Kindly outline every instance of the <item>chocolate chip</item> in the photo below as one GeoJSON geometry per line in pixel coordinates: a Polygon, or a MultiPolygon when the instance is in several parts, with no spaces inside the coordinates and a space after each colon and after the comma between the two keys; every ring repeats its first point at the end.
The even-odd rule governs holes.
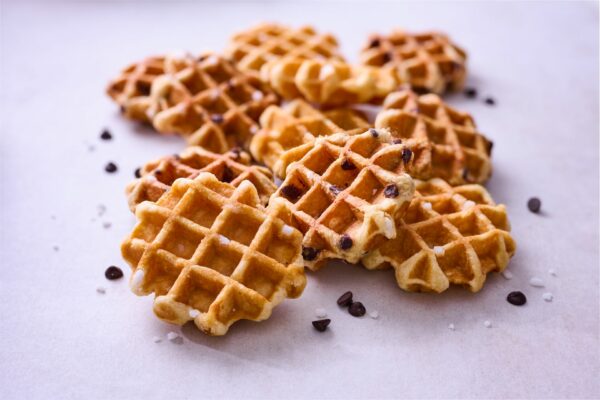
{"type": "Polygon", "coordinates": [[[491,155],[494,144],[494,142],[488,139],[487,144],[487,151],[488,155],[491,155]]]}
{"type": "Polygon", "coordinates": [[[340,192],[341,194],[342,189],[335,185],[331,185],[330,184],[329,189],[333,194],[337,196],[340,192]]]}
{"type": "Polygon", "coordinates": [[[220,114],[212,114],[211,117],[212,122],[216,123],[217,124],[221,124],[223,121],[224,120],[222,115],[220,114]]]}
{"type": "Polygon", "coordinates": [[[156,177],[157,175],[157,177],[162,175],[163,171],[159,169],[155,170],[153,173],[156,177]]]}
{"type": "Polygon", "coordinates": [[[108,162],[105,167],[105,171],[109,173],[113,173],[117,171],[118,169],[117,165],[115,163],[111,162],[108,162]]]}
{"type": "Polygon", "coordinates": [[[340,306],[344,307],[348,307],[352,302],[353,295],[351,291],[348,291],[338,298],[337,303],[340,306]]]}
{"type": "Polygon", "coordinates": [[[293,185],[287,185],[281,188],[281,193],[287,198],[291,201],[294,201],[298,199],[302,193],[300,189],[297,187],[293,185]]]}
{"type": "Polygon", "coordinates": [[[340,249],[345,250],[349,249],[353,246],[353,242],[349,235],[345,234],[343,234],[340,239],[339,241],[339,245],[340,249]]]}
{"type": "Polygon", "coordinates": [[[105,277],[110,280],[114,280],[119,279],[123,277],[123,273],[121,269],[119,267],[112,265],[114,266],[109,266],[105,271],[105,277]]]}
{"type": "Polygon", "coordinates": [[[348,310],[351,315],[355,317],[360,317],[366,314],[366,310],[364,306],[361,302],[355,302],[351,303],[348,310]]]}
{"type": "Polygon", "coordinates": [[[372,128],[370,129],[369,130],[369,131],[374,138],[377,138],[379,136],[379,132],[376,129],[372,128]]]}
{"type": "Polygon", "coordinates": [[[541,201],[539,198],[535,197],[529,199],[527,205],[529,210],[534,213],[538,213],[540,211],[541,207],[541,201]]]}
{"type": "Polygon", "coordinates": [[[372,48],[379,47],[381,43],[379,39],[377,38],[374,39],[373,38],[369,44],[369,48],[372,48]]]}
{"type": "Polygon", "coordinates": [[[494,99],[490,97],[489,97],[485,99],[485,104],[490,105],[495,105],[496,103],[494,99]]]}
{"type": "Polygon", "coordinates": [[[470,171],[466,168],[463,169],[462,177],[465,182],[470,182],[470,171]]]}
{"type": "Polygon", "coordinates": [[[382,62],[384,63],[382,64],[386,64],[392,60],[392,55],[389,53],[384,53],[382,62]]]}
{"type": "Polygon", "coordinates": [[[345,158],[341,165],[341,168],[344,170],[352,170],[356,169],[356,167],[350,160],[346,159],[345,158]]]}
{"type": "Polygon", "coordinates": [[[241,148],[239,147],[235,147],[231,149],[232,154],[233,152],[234,157],[236,160],[240,157],[241,153],[241,148]]]}
{"type": "Polygon", "coordinates": [[[125,114],[126,112],[126,108],[122,105],[119,107],[120,113],[125,114]]]}
{"type": "Polygon", "coordinates": [[[402,151],[402,159],[404,163],[405,164],[409,163],[412,157],[412,152],[410,149],[406,148],[405,147],[402,151]]]}
{"type": "Polygon", "coordinates": [[[101,134],[100,137],[102,140],[111,140],[112,138],[112,134],[106,129],[104,129],[101,134]]]}
{"type": "Polygon", "coordinates": [[[384,189],[384,196],[388,198],[394,198],[398,196],[399,195],[399,191],[396,185],[394,184],[388,184],[384,189]]]}
{"type": "Polygon", "coordinates": [[[223,168],[222,176],[221,180],[224,182],[229,183],[233,180],[233,173],[229,167],[225,165],[223,168]]]}
{"type": "Polygon", "coordinates": [[[312,324],[315,329],[320,332],[324,332],[327,328],[331,321],[330,319],[322,319],[320,320],[312,321],[312,324]]]}
{"type": "Polygon", "coordinates": [[[317,256],[319,252],[318,250],[311,247],[308,247],[302,246],[302,255],[303,259],[309,261],[313,261],[317,256]]]}
{"type": "Polygon", "coordinates": [[[141,176],[141,168],[139,167],[135,169],[134,174],[134,175],[136,178],[140,178],[141,176]]]}
{"type": "Polygon", "coordinates": [[[424,87],[413,87],[412,90],[416,93],[420,95],[422,95],[430,93],[430,91],[428,88],[424,87]]]}
{"type": "Polygon", "coordinates": [[[525,295],[522,292],[518,291],[514,291],[509,293],[506,299],[510,304],[517,306],[521,306],[525,304],[527,300],[525,295]]]}
{"type": "Polygon", "coordinates": [[[469,98],[473,98],[477,97],[477,90],[474,88],[466,88],[464,91],[464,95],[469,98]]]}
{"type": "Polygon", "coordinates": [[[395,139],[391,142],[394,144],[400,144],[402,143],[402,139],[401,139],[397,138],[399,139],[395,139]]]}

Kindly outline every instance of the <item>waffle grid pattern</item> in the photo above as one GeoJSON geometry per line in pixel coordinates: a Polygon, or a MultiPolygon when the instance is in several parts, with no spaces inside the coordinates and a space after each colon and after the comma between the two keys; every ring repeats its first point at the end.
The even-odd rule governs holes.
{"type": "Polygon", "coordinates": [[[510,226],[504,205],[496,205],[489,194],[482,186],[474,184],[453,187],[439,178],[426,181],[416,181],[415,195],[403,217],[396,221],[398,234],[395,238],[386,242],[363,259],[363,264],[370,269],[383,268],[391,266],[395,269],[396,280],[401,288],[410,291],[426,291],[441,292],[447,289],[450,284],[463,285],[473,292],[479,291],[483,286],[487,273],[494,271],[500,272],[504,270],[515,251],[516,245],[509,232],[510,226]]]}
{"type": "Polygon", "coordinates": [[[246,180],[250,181],[257,189],[262,204],[266,205],[269,198],[276,189],[272,174],[269,169],[251,164],[251,159],[249,154],[238,149],[222,154],[213,153],[197,146],[192,146],[184,150],[181,154],[164,157],[160,159],[146,164],[141,170],[141,178],[137,179],[129,184],[126,189],[130,209],[134,212],[136,206],[144,201],[156,202],[171,186],[176,179],[181,178],[193,179],[202,172],[209,172],[215,175],[219,181],[229,183],[236,187],[246,180]]]}
{"type": "Polygon", "coordinates": [[[313,107],[308,103],[297,98],[283,107],[271,106],[265,110],[260,119],[261,131],[254,136],[250,149],[254,158],[273,170],[277,176],[285,177],[285,165],[282,171],[275,167],[281,154],[288,150],[301,146],[309,145],[319,136],[327,136],[336,133],[344,132],[350,135],[363,132],[371,126],[362,114],[352,109],[342,108],[325,111],[321,111],[313,107]]]}
{"type": "Polygon", "coordinates": [[[446,91],[459,90],[464,84],[466,73],[466,52],[451,42],[447,36],[439,33],[431,32],[419,34],[412,34],[401,31],[396,31],[388,35],[373,35],[361,53],[361,62],[365,65],[383,67],[395,67],[400,82],[410,84],[415,90],[429,92],[442,93],[446,91]]]}
{"type": "Polygon", "coordinates": [[[300,256],[302,235],[273,215],[266,214],[259,201],[256,189],[247,181],[237,188],[219,181],[211,173],[202,173],[194,180],[178,179],[170,190],[155,203],[145,202],[138,206],[136,212],[139,222],[122,247],[123,256],[134,269],[131,280],[132,291],[140,295],[156,293],[154,311],[161,319],[180,325],[192,319],[201,330],[214,335],[225,334],[229,326],[238,319],[263,320],[270,315],[272,307],[285,298],[299,296],[306,284],[300,256]]]}
{"type": "Polygon", "coordinates": [[[454,185],[469,183],[484,183],[491,174],[491,153],[492,143],[485,136],[478,132],[472,117],[468,114],[454,109],[445,104],[437,95],[431,94],[419,96],[410,90],[403,90],[391,94],[384,100],[384,110],[378,114],[375,124],[376,128],[389,128],[396,137],[427,142],[431,148],[431,169],[423,170],[423,174],[413,175],[419,179],[442,178],[454,185]]]}
{"type": "Polygon", "coordinates": [[[225,54],[236,63],[241,70],[258,72],[268,62],[285,57],[309,59],[332,59],[343,60],[338,48],[337,40],[331,35],[317,33],[312,27],[306,26],[295,29],[276,24],[261,24],[255,27],[235,35],[231,39],[225,54]]]}
{"type": "Polygon", "coordinates": [[[379,132],[370,131],[347,138],[342,146],[321,138],[316,140],[313,147],[301,159],[290,166],[285,180],[271,199],[271,205],[283,204],[281,218],[289,224],[297,228],[304,234],[303,253],[305,265],[312,269],[318,269],[325,260],[333,258],[342,259],[348,262],[358,262],[361,256],[378,241],[395,236],[394,218],[405,209],[413,194],[413,180],[404,172],[405,168],[402,158],[403,145],[391,143],[390,133],[383,130],[379,132]]]}
{"type": "Polygon", "coordinates": [[[248,148],[251,136],[259,130],[257,122],[260,115],[265,108],[277,102],[276,96],[257,79],[244,75],[225,59],[213,54],[206,54],[191,62],[188,67],[173,74],[165,74],[155,79],[152,87],[151,100],[152,106],[149,112],[153,115],[153,124],[156,130],[162,133],[174,133],[187,137],[189,145],[197,145],[218,153],[223,153],[234,147],[248,148]]]}

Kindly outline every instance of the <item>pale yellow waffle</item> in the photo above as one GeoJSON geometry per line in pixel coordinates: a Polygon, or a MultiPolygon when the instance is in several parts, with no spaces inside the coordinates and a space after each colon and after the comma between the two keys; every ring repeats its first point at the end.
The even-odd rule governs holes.
{"type": "Polygon", "coordinates": [[[416,186],[415,195],[403,217],[399,218],[396,223],[397,234],[395,238],[387,241],[364,257],[363,264],[370,269],[393,266],[398,284],[403,290],[443,292],[452,284],[466,286],[471,292],[478,292],[483,286],[487,273],[494,271],[500,272],[505,269],[516,248],[516,244],[509,232],[510,226],[504,205],[496,205],[490,195],[482,186],[475,184],[453,187],[441,179],[436,178],[428,181],[415,181],[416,186]]]}
{"type": "Polygon", "coordinates": [[[135,211],[135,206],[144,201],[157,201],[170,187],[176,179],[181,178],[193,179],[202,172],[209,172],[215,175],[220,181],[229,183],[236,187],[246,180],[250,181],[257,189],[262,204],[266,205],[269,198],[277,188],[273,180],[272,173],[266,168],[251,164],[251,159],[249,154],[239,149],[235,149],[225,154],[214,153],[197,146],[186,148],[182,153],[164,157],[146,164],[140,170],[141,177],[130,183],[126,189],[130,210],[135,211]]]}
{"type": "Polygon", "coordinates": [[[175,73],[183,68],[187,65],[189,60],[184,58],[171,57],[167,59],[163,56],[157,56],[155,57],[149,57],[137,63],[132,64],[127,67],[121,72],[120,76],[110,82],[106,90],[108,95],[121,107],[121,111],[129,118],[143,122],[151,122],[151,116],[148,115],[148,110],[151,105],[150,98],[151,86],[155,78],[166,73],[175,73]]]}
{"type": "Polygon", "coordinates": [[[334,136],[317,138],[308,152],[298,161],[289,166],[285,180],[270,200],[269,207],[279,207],[278,214],[286,223],[295,227],[304,234],[303,255],[305,266],[316,270],[328,259],[341,259],[351,263],[358,262],[365,253],[384,239],[396,237],[394,218],[402,214],[412,197],[414,188],[411,177],[405,173],[406,165],[412,162],[411,156],[403,144],[394,144],[388,130],[372,130],[352,136],[341,134],[346,139],[337,141],[334,136]]]}
{"type": "Polygon", "coordinates": [[[257,121],[266,107],[277,102],[277,98],[269,88],[257,79],[242,73],[230,62],[215,54],[206,54],[193,61],[189,66],[173,74],[165,74],[155,79],[152,86],[150,112],[153,116],[153,125],[160,133],[175,133],[186,137],[190,145],[198,145],[216,153],[223,153],[234,147],[248,148],[252,136],[259,128],[257,121]]]}
{"type": "Polygon", "coordinates": [[[242,71],[257,73],[265,63],[285,57],[312,59],[330,59],[343,60],[338,47],[338,43],[334,36],[327,34],[321,34],[317,32],[310,26],[304,26],[296,29],[277,24],[263,23],[245,31],[235,34],[231,39],[225,52],[226,56],[234,61],[242,71]]]}
{"type": "Polygon", "coordinates": [[[434,32],[414,34],[399,30],[387,35],[372,35],[361,53],[361,63],[370,66],[395,68],[400,82],[409,84],[418,91],[441,93],[446,91],[457,90],[463,87],[466,74],[466,61],[467,57],[466,52],[450,41],[446,35],[434,32]]]}
{"type": "Polygon", "coordinates": [[[212,335],[224,335],[230,325],[240,319],[263,320],[270,316],[272,308],[286,297],[299,297],[306,283],[302,264],[301,251],[302,234],[275,216],[278,211],[274,205],[272,213],[267,213],[261,205],[256,188],[248,181],[244,181],[236,188],[228,183],[220,182],[213,174],[203,172],[194,179],[178,179],[157,202],[142,202],[136,209],[138,224],[122,244],[122,255],[134,270],[130,283],[132,290],[139,295],[155,293],[154,312],[160,318],[170,323],[181,324],[191,320],[203,331],[212,335]]]}
{"type": "Polygon", "coordinates": [[[358,111],[347,108],[342,108],[325,111],[318,110],[303,100],[297,99],[281,107],[273,105],[267,108],[260,118],[261,130],[253,137],[250,148],[252,155],[257,161],[262,162],[268,167],[274,170],[275,174],[281,177],[285,177],[285,170],[279,172],[275,167],[281,154],[288,150],[314,142],[315,138],[322,135],[326,136],[336,133],[345,132],[349,134],[361,133],[371,126],[365,116],[358,111]]]}
{"type": "Polygon", "coordinates": [[[431,149],[431,167],[427,169],[422,169],[420,173],[412,176],[419,179],[429,179],[435,177],[440,177],[454,185],[469,183],[483,183],[491,176],[491,156],[492,142],[477,130],[473,118],[467,113],[459,111],[448,106],[436,94],[429,94],[420,96],[410,90],[402,90],[391,94],[384,100],[384,110],[378,114],[375,123],[376,128],[389,128],[394,136],[404,140],[409,139],[428,142],[431,149]]]}
{"type": "Polygon", "coordinates": [[[363,66],[353,66],[342,61],[330,60],[319,60],[287,57],[267,63],[261,69],[261,79],[269,83],[276,93],[286,99],[302,98],[308,101],[327,106],[333,106],[371,102],[375,103],[379,102],[388,94],[397,88],[399,84],[393,69],[363,66]]]}

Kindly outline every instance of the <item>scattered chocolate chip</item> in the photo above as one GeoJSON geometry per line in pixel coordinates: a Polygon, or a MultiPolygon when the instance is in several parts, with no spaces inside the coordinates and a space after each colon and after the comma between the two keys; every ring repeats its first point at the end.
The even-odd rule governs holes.
{"type": "Polygon", "coordinates": [[[402,139],[396,138],[398,139],[395,139],[391,142],[394,144],[402,144],[402,139]]]}
{"type": "Polygon", "coordinates": [[[356,317],[360,317],[366,314],[366,310],[364,306],[361,302],[352,302],[349,307],[349,312],[352,316],[356,317]]]}
{"type": "Polygon", "coordinates": [[[404,163],[405,164],[409,163],[412,157],[412,152],[410,149],[406,148],[405,147],[402,151],[402,159],[404,163]]]}
{"type": "Polygon", "coordinates": [[[372,128],[370,129],[369,130],[369,131],[374,138],[377,138],[379,136],[379,132],[376,129],[372,128]]]}
{"type": "Polygon", "coordinates": [[[122,105],[119,107],[120,113],[125,114],[126,112],[126,108],[122,105]]]}
{"type": "Polygon", "coordinates": [[[293,201],[297,200],[302,193],[300,189],[297,187],[293,185],[288,185],[281,188],[281,193],[287,198],[292,201],[293,201]]]}
{"type": "Polygon", "coordinates": [[[340,249],[345,250],[349,249],[353,246],[353,242],[351,238],[347,234],[343,234],[340,239],[339,241],[339,245],[340,249]]]}
{"type": "Polygon", "coordinates": [[[224,166],[223,169],[222,178],[221,180],[226,183],[230,183],[233,179],[233,173],[231,169],[227,166],[224,166]]]}
{"type": "Polygon", "coordinates": [[[522,292],[518,291],[514,291],[509,293],[506,299],[509,303],[516,306],[520,306],[525,304],[527,300],[525,295],[522,292]]]}
{"type": "Polygon", "coordinates": [[[312,321],[312,324],[315,329],[320,332],[324,332],[327,328],[331,321],[330,319],[322,319],[320,320],[312,321]]]}
{"type": "Polygon", "coordinates": [[[197,60],[199,62],[201,62],[205,60],[208,56],[209,55],[202,55],[198,57],[197,60]]]}
{"type": "Polygon", "coordinates": [[[117,165],[115,163],[111,162],[108,162],[105,167],[105,171],[109,173],[113,173],[117,171],[118,169],[117,165]]]}
{"type": "Polygon", "coordinates": [[[106,129],[104,129],[101,134],[100,137],[102,140],[111,140],[112,138],[112,134],[106,129]]]}
{"type": "Polygon", "coordinates": [[[113,265],[113,266],[108,267],[105,272],[105,277],[110,280],[114,280],[119,279],[123,277],[123,273],[121,269],[118,267],[113,265]]]}
{"type": "Polygon", "coordinates": [[[140,178],[141,176],[141,168],[139,167],[135,169],[134,174],[134,175],[136,178],[140,178]]]}
{"type": "Polygon", "coordinates": [[[485,99],[485,104],[490,105],[495,105],[496,103],[494,99],[490,97],[489,97],[485,99]]]}
{"type": "Polygon", "coordinates": [[[533,197],[529,199],[527,205],[529,210],[534,213],[538,213],[540,211],[541,207],[541,201],[540,199],[536,197],[533,197]]]}
{"type": "Polygon", "coordinates": [[[231,149],[232,154],[233,152],[234,157],[236,160],[240,157],[241,153],[241,148],[239,147],[235,147],[231,149]]]}
{"type": "Polygon", "coordinates": [[[220,114],[212,114],[211,117],[212,122],[217,123],[215,124],[220,124],[222,123],[224,119],[222,115],[220,114]]]}
{"type": "Polygon", "coordinates": [[[311,247],[308,247],[302,246],[302,255],[303,259],[309,261],[313,261],[317,256],[319,252],[318,250],[311,247]]]}
{"type": "Polygon", "coordinates": [[[344,307],[348,307],[352,302],[353,295],[351,291],[348,291],[338,298],[337,303],[340,306],[344,307]]]}
{"type": "Polygon", "coordinates": [[[369,44],[369,48],[373,48],[381,46],[379,45],[381,44],[379,39],[377,38],[374,39],[373,38],[369,44]]]}
{"type": "Polygon", "coordinates": [[[385,64],[386,64],[392,60],[392,55],[389,53],[384,53],[382,61],[384,65],[385,64]]]}
{"type": "Polygon", "coordinates": [[[163,172],[161,171],[163,170],[157,169],[152,173],[156,176],[156,177],[161,176],[163,172]]]}
{"type": "Polygon", "coordinates": [[[330,184],[329,189],[333,194],[337,196],[340,192],[341,194],[342,189],[335,185],[331,185],[330,184]]]}
{"type": "Polygon", "coordinates": [[[352,170],[356,169],[356,167],[350,160],[346,159],[345,158],[341,165],[341,168],[344,170],[352,170]]]}
{"type": "Polygon", "coordinates": [[[384,189],[384,196],[388,198],[394,198],[398,196],[399,195],[399,191],[396,185],[394,184],[388,184],[384,189]]]}
{"type": "Polygon", "coordinates": [[[428,88],[424,87],[413,87],[412,91],[413,90],[416,93],[420,95],[422,95],[430,93],[430,91],[428,88]]]}
{"type": "Polygon", "coordinates": [[[469,98],[473,98],[477,97],[477,90],[474,88],[466,88],[464,91],[464,95],[469,98]]]}

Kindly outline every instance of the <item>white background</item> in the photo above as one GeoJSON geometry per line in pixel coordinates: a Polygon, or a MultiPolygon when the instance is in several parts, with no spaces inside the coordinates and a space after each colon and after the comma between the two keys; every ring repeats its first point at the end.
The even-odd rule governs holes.
{"type": "Polygon", "coordinates": [[[593,3],[281,3],[61,2],[2,2],[2,97],[0,289],[0,399],[99,398],[221,398],[488,397],[600,397],[598,251],[598,7],[593,3]],[[455,288],[441,295],[403,293],[396,286],[392,271],[370,272],[354,266],[333,265],[309,276],[308,287],[300,300],[285,301],[265,323],[238,322],[224,338],[205,337],[192,326],[183,327],[184,343],[151,340],[174,329],[153,317],[150,298],[138,298],[129,292],[125,279],[111,283],[102,276],[107,265],[118,264],[130,275],[119,254],[119,244],[134,225],[122,191],[136,167],[151,159],[183,149],[184,141],[174,137],[161,137],[122,119],[104,92],[105,85],[122,67],[145,56],[180,49],[195,51],[224,48],[228,35],[263,20],[315,24],[320,30],[336,32],[348,57],[354,60],[367,34],[400,26],[415,30],[438,29],[447,32],[469,52],[469,83],[481,92],[478,101],[455,95],[448,101],[474,115],[481,130],[494,140],[494,175],[488,186],[496,201],[506,203],[519,249],[509,268],[515,276],[511,281],[494,274],[478,295],[455,288]],[[348,289],[371,310],[378,310],[380,319],[354,318],[336,307],[335,299],[348,289]],[[332,321],[329,332],[317,333],[310,324],[317,307],[326,308],[332,321]],[[522,290],[528,297],[527,305],[518,309],[504,300],[511,290],[522,290]],[[527,212],[526,200],[534,194],[543,200],[543,215],[527,212]],[[102,127],[109,127],[115,137],[111,143],[98,140],[102,127]],[[527,282],[532,275],[544,279],[547,288],[531,288],[527,282]],[[105,174],[102,167],[112,159],[120,168],[116,175],[105,174]],[[486,94],[498,100],[494,108],[482,103],[486,94]],[[550,304],[541,299],[547,290],[556,296],[550,304]],[[98,204],[108,207],[105,215],[97,217],[98,204]],[[95,293],[98,286],[107,287],[105,296],[95,293]]]}

